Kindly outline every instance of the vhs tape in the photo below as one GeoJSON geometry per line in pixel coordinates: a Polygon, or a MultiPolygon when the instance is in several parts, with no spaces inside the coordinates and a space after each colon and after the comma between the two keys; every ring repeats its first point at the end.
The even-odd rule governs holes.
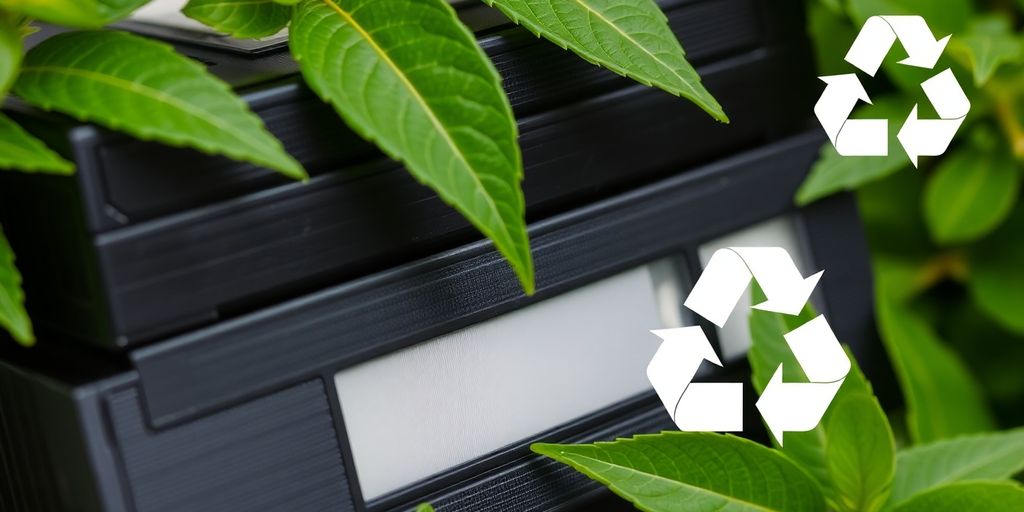
{"type": "MultiPolygon", "coordinates": [[[[479,239],[480,235],[432,193],[348,130],[333,111],[302,86],[287,51],[281,48],[247,54],[179,43],[180,50],[208,64],[211,70],[235,86],[269,128],[314,175],[308,184],[290,183],[269,171],[188,150],[164,147],[31,111],[15,112],[23,124],[74,159],[79,170],[74,178],[6,173],[0,177],[0,218],[23,267],[28,308],[40,333],[55,339],[74,339],[112,350],[134,347],[245,314],[280,301],[383,270],[479,239]]],[[[811,81],[791,79],[812,74],[801,26],[801,6],[797,0],[766,4],[752,0],[668,0],[661,5],[707,85],[731,115],[732,125],[719,125],[689,103],[602,70],[518,28],[492,27],[480,32],[480,42],[499,69],[519,121],[525,168],[524,188],[528,220],[538,220],[661,179],[685,169],[797,133],[807,126],[811,81]]]]}
{"type": "MultiPolygon", "coordinates": [[[[694,324],[681,305],[709,252],[720,246],[770,240],[794,253],[803,273],[826,269],[813,300],[862,362],[872,361],[878,347],[871,332],[872,289],[865,243],[852,197],[840,195],[798,210],[791,199],[822,146],[820,134],[798,134],[698,167],[677,166],[669,177],[530,222],[538,280],[536,296],[524,297],[500,256],[485,241],[474,241],[126,352],[127,359],[71,344],[50,344],[0,357],[0,481],[14,494],[0,493],[3,510],[43,512],[52,510],[129,511],[405,510],[427,500],[443,511],[510,511],[592,509],[607,491],[570,468],[530,453],[529,443],[601,440],[672,428],[671,420],[646,382],[644,368],[659,344],[649,329],[694,324]]],[[[712,336],[727,364],[706,378],[734,380],[747,373],[743,336],[723,330],[712,336]]],[[[758,414],[748,411],[746,436],[759,436],[758,414]]]]}

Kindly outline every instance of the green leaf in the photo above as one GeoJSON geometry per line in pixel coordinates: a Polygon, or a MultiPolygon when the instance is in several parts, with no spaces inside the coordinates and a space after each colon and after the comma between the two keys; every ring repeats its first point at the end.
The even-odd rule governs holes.
{"type": "MultiPolygon", "coordinates": [[[[853,21],[860,27],[872,15],[920,15],[926,20],[933,34],[937,39],[953,33],[954,39],[965,31],[968,20],[972,18],[974,10],[971,0],[945,0],[941,1],[929,0],[848,0],[848,10],[853,21]]],[[[942,70],[950,67],[951,60],[944,51],[934,69],[920,68],[898,64],[907,55],[898,42],[884,60],[882,68],[890,79],[903,90],[910,92],[920,97],[920,84],[935,74],[936,70],[942,70]]],[[[908,109],[900,118],[895,122],[902,123],[910,111],[908,109]]]]}
{"type": "Polygon", "coordinates": [[[1016,482],[964,482],[937,488],[914,497],[895,509],[898,512],[1018,512],[1024,509],[1024,489],[1016,482]]]}
{"type": "Polygon", "coordinates": [[[1024,360],[1024,337],[1008,331],[980,310],[968,294],[959,294],[954,298],[938,294],[931,294],[931,299],[942,304],[937,327],[950,341],[969,367],[984,370],[975,374],[984,390],[994,413],[1002,425],[1024,425],[1024,409],[1020,405],[1024,390],[1024,376],[1019,363],[1024,360]],[[978,350],[981,345],[985,350],[978,350]]]}
{"type": "Polygon", "coordinates": [[[34,341],[31,322],[24,308],[24,295],[21,288],[21,277],[15,265],[14,253],[0,229],[0,326],[7,330],[15,340],[25,345],[32,345],[34,341]]]}
{"type": "MultiPolygon", "coordinates": [[[[814,318],[816,314],[808,304],[799,316],[784,315],[755,309],[750,309],[748,322],[751,335],[751,346],[747,353],[752,372],[752,384],[757,394],[761,394],[779,365],[783,364],[783,379],[787,382],[807,381],[806,376],[784,339],[785,334],[814,318]]],[[[825,443],[823,427],[821,424],[811,432],[784,432],[786,442],[781,451],[807,471],[829,498],[832,485],[825,459],[825,443]]],[[[755,284],[752,290],[752,305],[765,301],[763,291],[755,284]]],[[[856,387],[856,382],[845,382],[841,389],[856,387]]],[[[772,438],[773,445],[779,448],[777,442],[772,438]]]]}
{"type": "Polygon", "coordinates": [[[269,36],[280,32],[290,20],[292,11],[291,7],[269,0],[190,0],[188,4],[182,9],[182,13],[219,31],[237,38],[259,38],[269,36]]]}
{"type": "MultiPolygon", "coordinates": [[[[852,157],[839,155],[830,143],[824,144],[819,158],[812,168],[808,177],[797,192],[796,200],[799,205],[805,205],[822,198],[844,190],[853,190],[865,184],[892,174],[910,165],[909,160],[896,137],[896,130],[891,129],[889,135],[889,155],[880,157],[852,157]]],[[[862,119],[905,119],[912,107],[912,102],[900,96],[883,96],[874,100],[874,104],[860,106],[851,117],[862,119]]]]}
{"type": "Polygon", "coordinates": [[[28,133],[8,117],[0,113],[0,169],[33,172],[45,172],[57,174],[71,174],[74,169],[74,165],[65,160],[48,148],[39,140],[28,133]]]}
{"type": "Polygon", "coordinates": [[[490,239],[511,264],[528,294],[534,290],[534,275],[524,217],[524,200],[519,185],[522,178],[522,161],[516,141],[517,130],[510,105],[501,88],[499,76],[470,33],[458,20],[452,8],[443,0],[306,0],[297,5],[290,32],[292,53],[298,61],[308,84],[319,96],[331,104],[355,131],[377,144],[384,152],[405,164],[414,177],[434,189],[490,239]]]}
{"type": "Polygon", "coordinates": [[[977,87],[983,86],[1001,65],[1020,61],[1022,57],[1022,41],[1015,35],[1009,19],[1003,14],[989,14],[972,19],[966,33],[950,40],[950,49],[954,54],[962,57],[973,71],[974,82],[977,87]]]}
{"type": "Polygon", "coordinates": [[[961,437],[911,448],[898,454],[895,478],[893,482],[890,503],[896,505],[922,492],[950,483],[978,480],[998,480],[1011,478],[1024,470],[1024,428],[1010,431],[961,437]]]}
{"type": "Polygon", "coordinates": [[[6,97],[7,92],[17,76],[18,70],[22,60],[23,48],[19,26],[12,20],[8,19],[0,13],[0,105],[2,105],[2,99],[6,97]]]}
{"type": "Polygon", "coordinates": [[[719,104],[703,86],[694,68],[687,62],[684,51],[669,26],[666,18],[654,0],[485,0],[486,4],[496,7],[516,23],[564,48],[571,50],[586,60],[643,83],[691,100],[717,120],[728,123],[728,118],[719,104]]]}
{"type": "Polygon", "coordinates": [[[839,510],[853,512],[873,512],[879,510],[888,498],[895,468],[895,442],[887,419],[876,398],[869,394],[851,394],[847,396],[838,396],[831,406],[826,422],[826,450],[825,457],[835,492],[835,500],[839,510]]]}
{"type": "Polygon", "coordinates": [[[85,121],[92,121],[146,140],[153,140],[176,146],[186,146],[275,169],[290,177],[305,178],[305,172],[297,162],[285,153],[280,142],[264,130],[262,122],[226,84],[208,74],[201,65],[177,54],[169,45],[122,32],[106,31],[85,31],[60,34],[43,42],[28,53],[13,92],[38,107],[64,112],[85,121]]]}
{"type": "Polygon", "coordinates": [[[812,37],[817,66],[817,76],[851,73],[851,66],[843,59],[858,34],[845,15],[840,16],[840,7],[817,2],[810,2],[808,6],[808,34],[812,37]]]}
{"type": "Polygon", "coordinates": [[[847,5],[851,18],[859,24],[863,24],[869,17],[876,15],[918,15],[923,17],[931,28],[934,35],[940,38],[952,33],[959,34],[966,28],[968,22],[974,15],[974,8],[971,0],[944,0],[940,2],[933,0],[848,0],[847,5]]]}
{"type": "MultiPolygon", "coordinates": [[[[747,353],[752,372],[752,384],[758,395],[764,390],[779,365],[783,363],[783,380],[788,381],[806,381],[807,378],[785,340],[784,335],[818,316],[813,307],[808,303],[798,316],[780,314],[752,308],[749,310],[748,323],[751,335],[751,346],[747,353]]],[[[768,299],[756,283],[752,286],[751,304],[759,304],[768,299]]]]}
{"type": "MultiPolygon", "coordinates": [[[[785,446],[776,448],[811,474],[830,502],[841,510],[876,510],[884,501],[892,474],[893,444],[891,431],[886,418],[852,355],[848,354],[852,368],[823,419],[815,429],[807,432],[785,432],[785,446]]],[[[779,364],[783,364],[784,380],[788,382],[806,382],[807,378],[785,340],[784,335],[817,316],[810,304],[797,317],[752,309],[749,316],[752,344],[747,356],[753,372],[752,383],[757,393],[762,393],[779,364]]],[[[752,305],[765,301],[764,293],[755,285],[752,295],[752,305]]]]}
{"type": "Polygon", "coordinates": [[[667,432],[654,435],[640,435],[630,439],[579,445],[533,444],[533,451],[569,465],[601,483],[642,510],[665,512],[707,512],[727,510],[731,512],[804,511],[822,511],[824,507],[822,495],[811,478],[785,457],[763,446],[735,436],[708,433],[667,432]]]}
{"type": "Polygon", "coordinates": [[[47,22],[62,25],[84,28],[97,28],[123,18],[139,7],[151,0],[0,0],[0,9],[23,14],[47,22]]]}
{"type": "Polygon", "coordinates": [[[906,168],[884,178],[861,186],[856,193],[858,210],[866,229],[870,246],[874,254],[884,253],[903,257],[914,256],[923,260],[933,257],[935,248],[920,212],[923,195],[925,174],[915,169],[906,168]]]}
{"type": "Polygon", "coordinates": [[[1021,235],[1024,231],[1024,202],[1020,202],[1005,223],[991,235],[972,248],[969,258],[970,270],[968,276],[967,285],[972,298],[981,310],[1004,327],[1014,332],[1024,334],[1024,252],[1024,243],[1021,243],[1021,235]]]}
{"type": "Polygon", "coordinates": [[[916,312],[900,299],[905,292],[902,288],[906,285],[902,269],[890,268],[885,260],[875,258],[876,286],[876,314],[882,339],[892,362],[907,404],[907,425],[912,439],[918,443],[926,443],[967,433],[993,429],[993,420],[977,382],[957,356],[916,312]]]}
{"type": "Polygon", "coordinates": [[[1020,176],[1010,155],[1000,149],[981,151],[971,147],[963,147],[942,159],[925,188],[923,202],[923,214],[934,240],[942,244],[954,244],[972,241],[992,231],[1010,214],[1019,193],[1020,176]]]}
{"type": "Polygon", "coordinates": [[[434,512],[435,510],[431,504],[427,503],[422,503],[417,506],[416,511],[417,512],[434,512]]]}

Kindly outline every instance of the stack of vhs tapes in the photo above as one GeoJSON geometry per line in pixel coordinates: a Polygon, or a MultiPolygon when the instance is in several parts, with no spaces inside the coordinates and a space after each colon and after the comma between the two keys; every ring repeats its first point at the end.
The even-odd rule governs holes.
{"type": "MultiPolygon", "coordinates": [[[[251,165],[145,142],[27,109],[13,112],[28,128],[76,160],[76,176],[0,175],[0,219],[18,255],[32,317],[43,341],[33,350],[5,347],[0,355],[0,509],[7,511],[138,511],[403,510],[427,500],[443,511],[586,509],[606,491],[571,469],[529,453],[529,443],[601,440],[672,428],[643,371],[659,343],[648,330],[697,323],[681,305],[708,252],[721,245],[784,245],[797,256],[803,272],[826,268],[816,300],[841,339],[868,351],[871,289],[863,239],[851,199],[840,196],[798,211],[791,200],[823,143],[808,122],[815,84],[798,1],[670,0],[660,3],[708,87],[730,114],[731,125],[719,124],[688,102],[606,72],[514,26],[495,26],[486,11],[466,11],[466,19],[481,19],[480,43],[497,65],[519,120],[529,227],[537,273],[537,294],[525,297],[507,264],[456,212],[346,128],[334,112],[305,89],[285,48],[215,49],[178,41],[179,47],[233,85],[313,176],[309,183],[293,183],[251,165]]],[[[714,338],[728,368],[710,378],[743,376],[745,343],[742,317],[714,338]]],[[[751,436],[760,433],[756,414],[748,414],[751,436]]]]}

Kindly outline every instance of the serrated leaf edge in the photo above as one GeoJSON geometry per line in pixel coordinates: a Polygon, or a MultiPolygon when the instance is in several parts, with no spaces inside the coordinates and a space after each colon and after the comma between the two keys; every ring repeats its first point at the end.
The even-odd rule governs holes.
{"type": "MultiPolygon", "coordinates": [[[[402,71],[373,38],[348,12],[332,0],[320,0],[333,10],[358,32],[399,79],[424,111],[445,142],[457,156],[467,169],[473,169],[462,151],[450,136],[430,106],[402,71]]],[[[527,295],[533,295],[535,283],[529,251],[523,253],[526,257],[521,266],[517,261],[519,254],[506,255],[515,272],[519,276],[527,295]]],[[[485,192],[481,194],[495,218],[502,219],[500,210],[490,195],[485,192]]],[[[516,247],[521,246],[514,234],[507,227],[503,230],[508,243],[516,247]]],[[[476,174],[469,172],[478,192],[487,190],[476,174]]],[[[515,177],[517,181],[522,179],[521,160],[517,152],[516,173],[515,177]]],[[[483,224],[474,222],[483,233],[490,238],[496,238],[491,235],[491,229],[483,224]]],[[[454,202],[450,202],[446,199],[446,203],[460,211],[466,217],[472,220],[473,216],[469,215],[454,202]]],[[[488,68],[495,78],[500,78],[488,59],[488,68]]],[[[375,139],[364,130],[360,130],[370,140],[375,139]]],[[[512,123],[513,134],[518,133],[518,127],[512,123]]],[[[500,252],[505,252],[499,245],[495,244],[500,252]]],[[[389,155],[399,160],[403,160],[397,155],[389,155]]]]}
{"type": "MultiPolygon", "coordinates": [[[[693,96],[701,99],[705,94],[712,105],[718,109],[706,107],[693,100],[696,105],[717,120],[724,123],[731,122],[718,102],[706,89],[703,95],[689,81],[684,78],[669,65],[646,49],[646,48],[585,2],[581,0],[573,0],[631,42],[649,56],[662,67],[678,78],[690,91],[693,96]]],[[[550,40],[563,49],[572,51],[585,60],[590,63],[610,70],[620,75],[634,80],[649,87],[656,87],[681,97],[686,97],[681,91],[671,90],[621,66],[611,62],[602,62],[578,51],[570,49],[566,42],[550,40]]],[[[522,26],[538,37],[543,37],[543,30],[529,20],[522,18],[512,11],[503,7],[494,0],[482,0],[485,4],[502,12],[515,24],[522,26]]],[[[664,13],[657,8],[664,21],[664,13]]],[[[680,50],[685,57],[685,51],[680,46],[680,50]]]]}

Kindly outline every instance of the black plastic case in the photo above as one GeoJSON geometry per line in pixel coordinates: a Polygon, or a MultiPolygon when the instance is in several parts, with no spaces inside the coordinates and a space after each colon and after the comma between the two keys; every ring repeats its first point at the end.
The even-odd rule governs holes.
{"type": "MultiPolygon", "coordinates": [[[[285,145],[314,175],[308,184],[290,182],[262,168],[132,139],[90,126],[68,124],[62,117],[20,114],[23,123],[74,159],[79,169],[74,178],[0,173],[0,219],[22,264],[29,309],[39,332],[54,338],[70,338],[113,349],[135,346],[243,314],[288,298],[375,272],[481,238],[456,212],[346,128],[335,113],[303,87],[285,50],[244,55],[180,45],[181,51],[209,64],[211,70],[232,83],[285,145]]],[[[518,28],[491,28],[479,40],[500,71],[520,124],[528,220],[537,220],[802,130],[809,116],[812,76],[797,0],[768,3],[753,0],[671,1],[661,3],[708,89],[721,101],[733,124],[719,124],[689,102],[604,71],[518,28]]]]}
{"type": "MultiPolygon", "coordinates": [[[[866,246],[851,196],[838,196],[797,211],[790,200],[817,155],[823,137],[805,133],[532,223],[539,289],[534,297],[523,297],[508,267],[485,241],[476,242],[129,352],[130,362],[122,365],[57,346],[7,355],[0,364],[0,437],[0,465],[14,494],[4,510],[162,511],[285,510],[403,510],[425,500],[445,511],[561,510],[580,505],[603,492],[599,486],[567,467],[531,454],[527,446],[534,441],[589,441],[671,428],[671,421],[652,391],[498,450],[486,456],[366,504],[361,497],[332,376],[342,369],[547,299],[667,255],[679,255],[690,264],[689,274],[698,275],[698,245],[759,221],[789,213],[795,217],[813,269],[826,268],[816,298],[839,338],[850,344],[870,375],[878,352],[871,329],[871,283],[866,246]]],[[[749,370],[742,361],[732,361],[716,378],[745,376],[749,370]]],[[[763,436],[756,412],[747,411],[748,436],[763,436]]]]}

